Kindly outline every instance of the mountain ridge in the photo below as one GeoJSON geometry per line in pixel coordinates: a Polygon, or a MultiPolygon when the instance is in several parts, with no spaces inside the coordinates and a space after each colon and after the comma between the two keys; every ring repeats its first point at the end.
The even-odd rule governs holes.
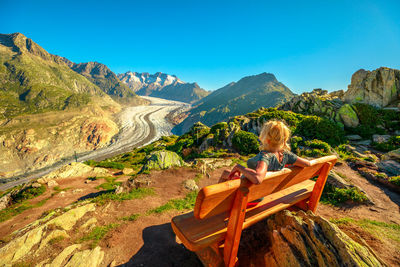
{"type": "Polygon", "coordinates": [[[158,72],[154,74],[150,74],[146,72],[141,73],[129,71],[122,74],[118,74],[117,77],[131,88],[136,94],[144,96],[150,96],[162,98],[170,100],[175,100],[190,103],[194,103],[209,94],[209,92],[203,89],[196,83],[187,83],[181,80],[175,75],[158,72]]]}
{"type": "Polygon", "coordinates": [[[188,117],[174,128],[174,132],[178,134],[186,132],[195,122],[199,121],[207,125],[211,125],[237,115],[248,113],[261,107],[271,107],[282,103],[288,100],[295,95],[290,89],[283,84],[279,82],[273,74],[265,72],[257,75],[247,76],[242,78],[236,82],[232,82],[214,91],[210,94],[202,99],[194,103],[194,107],[188,111],[188,117]]]}

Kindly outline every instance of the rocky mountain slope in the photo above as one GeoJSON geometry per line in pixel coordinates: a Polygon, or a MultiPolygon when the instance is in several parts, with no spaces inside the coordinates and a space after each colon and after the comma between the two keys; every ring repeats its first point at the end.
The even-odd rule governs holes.
{"type": "Polygon", "coordinates": [[[120,81],[117,77],[106,65],[96,62],[81,63],[77,64],[71,62],[70,65],[71,69],[75,71],[85,77],[100,88],[106,93],[118,101],[127,102],[131,102],[139,104],[143,103],[147,102],[142,99],[138,98],[135,93],[130,90],[127,85],[120,81]]]}
{"type": "Polygon", "coordinates": [[[175,100],[190,103],[197,101],[208,95],[209,92],[199,87],[198,83],[188,83],[184,82],[174,75],[171,75],[158,72],[154,74],[132,72],[128,71],[127,73],[117,75],[119,79],[126,84],[135,92],[139,95],[152,96],[171,100],[175,100]]]}
{"type": "Polygon", "coordinates": [[[290,89],[278,81],[273,74],[263,73],[262,74],[245,77],[237,82],[233,82],[221,88],[214,91],[206,97],[195,103],[195,107],[188,112],[188,117],[174,129],[176,133],[181,134],[186,132],[195,122],[199,121],[210,126],[218,122],[224,121],[230,117],[247,113],[262,107],[271,107],[285,102],[294,96],[290,89]]]}
{"type": "Polygon", "coordinates": [[[149,102],[140,98],[118,79],[106,66],[99,63],[90,63],[76,64],[65,58],[50,54],[30,39],[19,33],[0,35],[0,177],[8,177],[21,174],[26,171],[48,166],[63,158],[72,156],[76,152],[83,152],[100,148],[108,145],[119,130],[113,115],[121,110],[121,102],[133,104],[144,104],[149,102]]]}

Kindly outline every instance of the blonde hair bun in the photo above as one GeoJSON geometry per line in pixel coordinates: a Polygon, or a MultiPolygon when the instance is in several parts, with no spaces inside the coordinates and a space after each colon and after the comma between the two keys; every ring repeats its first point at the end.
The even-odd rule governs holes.
{"type": "Polygon", "coordinates": [[[262,128],[260,133],[259,138],[261,142],[260,150],[266,150],[270,151],[277,150],[285,150],[290,151],[290,147],[288,143],[289,138],[291,133],[289,128],[283,121],[277,120],[271,120],[263,124],[262,128]]]}

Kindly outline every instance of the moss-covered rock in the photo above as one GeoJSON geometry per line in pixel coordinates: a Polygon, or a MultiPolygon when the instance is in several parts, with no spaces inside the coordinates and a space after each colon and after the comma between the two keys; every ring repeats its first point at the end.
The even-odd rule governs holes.
{"type": "Polygon", "coordinates": [[[269,218],[256,224],[243,232],[238,255],[241,265],[246,266],[258,266],[261,261],[266,266],[385,266],[384,262],[380,260],[374,251],[365,245],[365,241],[360,238],[356,241],[349,237],[336,226],[323,218],[315,215],[310,211],[306,213],[302,211],[295,213],[284,210],[269,218]]]}
{"type": "Polygon", "coordinates": [[[343,122],[346,127],[353,128],[357,127],[359,124],[359,120],[357,114],[350,104],[345,104],[339,109],[338,113],[343,122]]]}
{"type": "Polygon", "coordinates": [[[147,158],[147,160],[140,172],[152,170],[162,170],[167,169],[171,167],[180,167],[184,165],[184,163],[181,157],[176,153],[172,151],[163,150],[161,151],[156,151],[150,154],[147,158]]]}

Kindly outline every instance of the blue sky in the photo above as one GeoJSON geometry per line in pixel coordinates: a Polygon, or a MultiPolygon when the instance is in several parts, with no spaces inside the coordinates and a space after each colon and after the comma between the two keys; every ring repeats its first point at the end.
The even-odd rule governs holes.
{"type": "Polygon", "coordinates": [[[105,64],[117,73],[132,71],[153,73],[159,71],[176,75],[186,82],[196,82],[207,90],[217,89],[232,81],[236,81],[245,76],[268,72],[275,74],[277,78],[295,92],[300,93],[317,87],[329,90],[346,89],[354,72],[361,68],[371,70],[383,66],[400,69],[400,1],[278,1],[206,1],[116,1],[36,1],[0,0],[0,33],[20,32],[32,39],[51,53],[63,56],[75,62],[97,61],[105,64]]]}

